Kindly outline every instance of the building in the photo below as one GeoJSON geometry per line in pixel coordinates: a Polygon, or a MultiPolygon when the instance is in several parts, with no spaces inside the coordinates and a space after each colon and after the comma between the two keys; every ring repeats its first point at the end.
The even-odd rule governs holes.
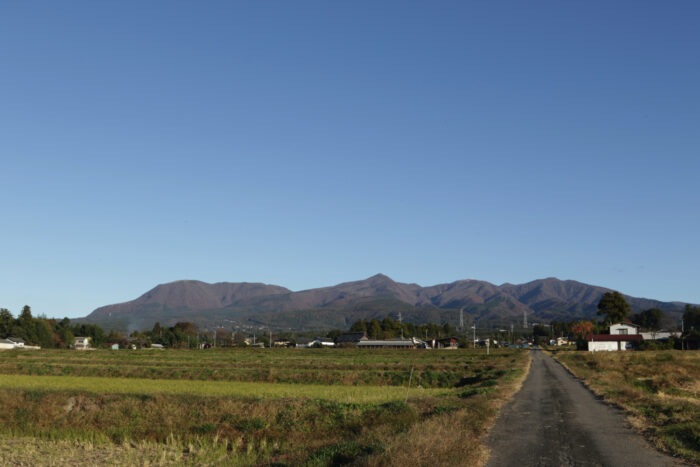
{"type": "Polygon", "coordinates": [[[10,350],[16,348],[15,343],[8,339],[0,339],[0,350],[10,350]]]}
{"type": "Polygon", "coordinates": [[[87,350],[89,347],[89,337],[75,337],[74,344],[74,348],[77,350],[87,350]]]}
{"type": "Polygon", "coordinates": [[[609,328],[610,335],[634,335],[639,333],[639,326],[631,323],[621,322],[622,323],[611,324],[609,328]]]}
{"type": "Polygon", "coordinates": [[[409,339],[378,340],[371,340],[367,339],[359,341],[356,345],[357,348],[370,349],[405,349],[426,348],[427,344],[423,341],[414,337],[409,339]]]}
{"type": "Polygon", "coordinates": [[[151,344],[150,348],[153,349],[160,350],[164,350],[165,347],[161,344],[159,344],[153,343],[155,344],[151,344]]]}
{"type": "MultiPolygon", "coordinates": [[[[437,349],[458,349],[457,339],[453,337],[446,337],[442,338],[436,339],[435,344],[437,349]]],[[[486,345],[486,343],[483,344],[486,345]]]]}
{"type": "Polygon", "coordinates": [[[7,339],[15,344],[15,348],[24,348],[25,346],[25,342],[23,339],[15,337],[8,337],[7,339]]]}
{"type": "Polygon", "coordinates": [[[658,331],[644,332],[640,332],[644,340],[667,340],[672,337],[675,338],[680,338],[682,333],[675,331],[670,331],[660,330],[658,331]]]}
{"type": "Polygon", "coordinates": [[[335,341],[336,346],[343,347],[355,347],[359,342],[369,340],[364,332],[351,332],[349,333],[345,333],[338,336],[335,341]]]}
{"type": "Polygon", "coordinates": [[[623,351],[632,349],[635,342],[641,342],[643,339],[642,335],[638,333],[639,326],[629,323],[617,323],[609,325],[610,334],[593,335],[588,340],[588,350],[593,352],[598,351],[623,351]]]}

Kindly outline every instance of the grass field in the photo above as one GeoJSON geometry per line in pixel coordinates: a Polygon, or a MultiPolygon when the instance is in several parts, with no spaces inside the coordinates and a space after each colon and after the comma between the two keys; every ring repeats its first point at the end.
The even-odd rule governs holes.
{"type": "Polygon", "coordinates": [[[660,449],[691,461],[700,465],[700,353],[696,351],[644,351],[640,352],[557,352],[553,355],[575,374],[586,382],[590,388],[607,400],[625,408],[633,425],[653,442],[660,449]]]}
{"type": "Polygon", "coordinates": [[[504,400],[519,386],[529,360],[525,351],[499,350],[486,357],[483,350],[435,351],[386,351],[310,349],[244,349],[196,351],[74,351],[0,352],[0,449],[12,449],[14,465],[38,465],[44,451],[64,464],[86,455],[100,464],[138,464],[141,457],[153,465],[342,465],[397,465],[407,463],[451,463],[477,465],[485,460],[485,450],[480,441],[504,400]]]}

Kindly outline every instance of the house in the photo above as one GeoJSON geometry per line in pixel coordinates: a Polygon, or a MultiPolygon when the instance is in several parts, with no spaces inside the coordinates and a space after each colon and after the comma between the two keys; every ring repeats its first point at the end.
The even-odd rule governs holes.
{"type": "Polygon", "coordinates": [[[15,343],[11,341],[8,339],[0,339],[0,350],[10,350],[15,348],[15,343]]]}
{"type": "Polygon", "coordinates": [[[23,339],[15,337],[8,337],[7,339],[15,344],[15,348],[24,348],[25,346],[25,342],[23,339]]]}
{"type": "Polygon", "coordinates": [[[355,347],[359,342],[369,340],[364,332],[350,332],[339,335],[335,340],[336,346],[341,347],[355,347]]]}
{"type": "Polygon", "coordinates": [[[442,338],[436,339],[436,348],[439,349],[456,349],[458,348],[457,339],[453,337],[444,337],[446,338],[442,338]]]}
{"type": "Polygon", "coordinates": [[[119,348],[120,348],[118,343],[115,343],[110,346],[111,350],[119,350],[119,348]]]}
{"type": "Polygon", "coordinates": [[[635,342],[640,342],[644,339],[638,332],[639,326],[629,323],[616,323],[609,326],[610,334],[592,335],[588,340],[588,350],[593,352],[598,351],[622,351],[632,349],[635,342]]]}
{"type": "Polygon", "coordinates": [[[612,335],[634,335],[639,333],[639,326],[631,323],[621,322],[619,323],[611,324],[609,327],[609,333],[612,335]]]}
{"type": "Polygon", "coordinates": [[[75,350],[87,350],[89,347],[89,337],[75,337],[74,346],[75,350]]]}
{"type": "Polygon", "coordinates": [[[161,344],[151,344],[150,348],[153,349],[159,350],[163,350],[166,348],[161,344]]]}
{"type": "Polygon", "coordinates": [[[278,338],[273,341],[273,346],[276,347],[288,347],[292,346],[292,344],[290,340],[281,338],[278,338]]]}

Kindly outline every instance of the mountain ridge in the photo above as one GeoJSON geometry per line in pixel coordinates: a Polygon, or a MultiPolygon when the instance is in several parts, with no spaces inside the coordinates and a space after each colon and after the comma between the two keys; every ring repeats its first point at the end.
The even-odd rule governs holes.
{"type": "MultiPolygon", "coordinates": [[[[218,282],[212,284],[195,280],[183,280],[160,284],[131,301],[99,307],[80,321],[100,324],[109,329],[133,330],[150,327],[157,321],[164,325],[171,325],[178,321],[192,321],[205,328],[230,322],[231,326],[264,326],[296,330],[320,329],[345,326],[356,319],[396,317],[399,311],[411,322],[435,321],[458,323],[458,310],[463,310],[468,320],[484,323],[520,323],[525,313],[531,321],[561,320],[596,317],[597,304],[603,294],[613,289],[551,277],[520,284],[505,283],[500,285],[474,279],[467,279],[429,286],[397,282],[381,273],[362,280],[345,282],[331,286],[294,291],[281,286],[254,282],[218,282]]],[[[634,312],[653,307],[661,308],[673,319],[677,319],[684,305],[679,302],[667,302],[624,295],[634,312]]]]}

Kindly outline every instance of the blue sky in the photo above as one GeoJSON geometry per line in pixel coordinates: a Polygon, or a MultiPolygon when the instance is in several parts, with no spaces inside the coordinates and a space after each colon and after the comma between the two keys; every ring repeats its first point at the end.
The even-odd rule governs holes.
{"type": "Polygon", "coordinates": [[[364,278],[381,271],[399,281],[429,285],[466,278],[516,283],[552,276],[606,286],[636,296],[700,303],[700,191],[697,184],[700,173],[700,3],[693,1],[485,2],[114,2],[3,2],[0,9],[0,305],[17,314],[24,303],[46,316],[84,316],[98,306],[132,299],[159,283],[182,279],[270,282],[298,290],[364,278]]]}

